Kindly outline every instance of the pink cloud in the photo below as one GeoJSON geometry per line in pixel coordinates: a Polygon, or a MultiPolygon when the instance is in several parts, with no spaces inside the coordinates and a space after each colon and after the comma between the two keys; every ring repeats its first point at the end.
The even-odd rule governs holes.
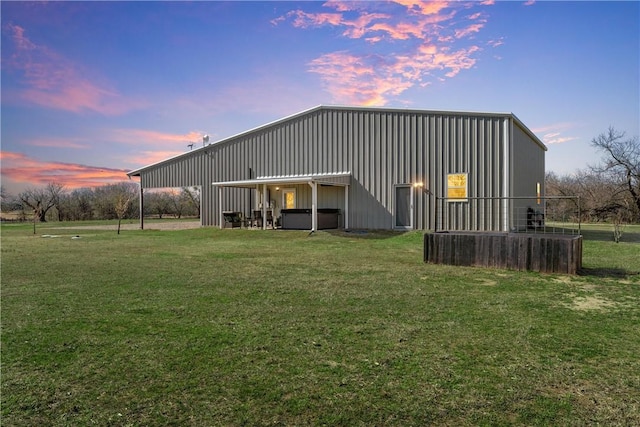
{"type": "Polygon", "coordinates": [[[560,144],[578,139],[577,137],[561,137],[558,135],[553,136],[549,136],[545,135],[542,139],[542,141],[546,144],[560,144]]]}
{"type": "Polygon", "coordinates": [[[204,132],[193,131],[183,134],[168,133],[150,130],[136,129],[115,129],[110,131],[109,138],[115,142],[128,144],[158,147],[185,147],[192,142],[197,146],[202,143],[204,132]]]}
{"type": "Polygon", "coordinates": [[[327,90],[337,103],[355,103],[361,105],[385,105],[391,97],[399,95],[416,84],[426,87],[429,83],[424,81],[432,71],[442,71],[447,79],[455,76],[462,70],[472,68],[477,61],[471,55],[480,49],[476,46],[451,52],[432,44],[421,46],[409,55],[385,58],[375,55],[354,55],[347,52],[333,52],[311,61],[309,70],[321,76],[327,90]]]}
{"type": "MultiPolygon", "coordinates": [[[[342,36],[354,39],[361,39],[368,44],[360,48],[356,45],[349,51],[328,52],[309,62],[309,71],[319,75],[326,91],[331,94],[335,102],[352,104],[375,105],[384,105],[413,86],[426,87],[435,81],[444,81],[457,75],[462,71],[473,68],[477,62],[476,56],[483,50],[477,45],[465,43],[465,39],[479,35],[487,21],[482,12],[472,12],[465,16],[458,17],[457,11],[469,8],[469,3],[457,2],[427,2],[416,0],[396,0],[389,3],[329,1],[323,6],[333,8],[337,13],[309,13],[299,10],[290,12],[277,22],[293,19],[292,25],[300,29],[323,24],[343,29],[342,36]],[[372,53],[368,45],[375,44],[380,45],[387,42],[392,48],[372,53]],[[388,12],[394,8],[405,12],[388,12]]],[[[489,42],[483,45],[493,47],[489,42]]]]}
{"type": "Polygon", "coordinates": [[[9,24],[4,27],[9,34],[13,44],[10,57],[6,61],[8,70],[20,73],[22,77],[23,88],[15,95],[19,101],[43,107],[75,112],[91,111],[106,115],[117,115],[144,106],[143,102],[134,99],[126,98],[113,89],[96,83],[85,77],[88,73],[76,64],[44,45],[39,45],[31,41],[26,35],[25,29],[17,25],[9,24]]]}
{"type": "Polygon", "coordinates": [[[566,130],[574,128],[579,125],[571,122],[560,122],[534,128],[530,129],[536,134],[548,132],[557,132],[566,130]]]}
{"type": "Polygon", "coordinates": [[[354,3],[333,1],[325,3],[325,6],[333,7],[340,12],[348,12],[357,11],[358,15],[352,19],[348,18],[344,13],[308,13],[301,10],[290,11],[285,15],[272,21],[274,25],[291,18],[294,27],[303,29],[327,25],[338,27],[342,26],[347,28],[342,34],[347,37],[356,39],[366,38],[369,42],[382,40],[383,36],[379,34],[368,36],[372,33],[383,33],[392,39],[403,40],[411,38],[423,38],[428,30],[427,26],[451,19],[455,14],[455,10],[445,14],[439,12],[448,6],[449,2],[427,2],[398,0],[393,3],[407,7],[407,12],[413,17],[414,22],[407,21],[393,22],[395,16],[387,13],[371,13],[365,10],[367,2],[354,3]],[[416,22],[415,16],[420,16],[416,22]]]}
{"type": "Polygon", "coordinates": [[[539,138],[546,144],[560,144],[578,139],[578,137],[568,136],[564,135],[570,130],[575,128],[576,124],[568,122],[563,122],[559,123],[556,123],[532,129],[535,134],[544,134],[539,138]]]}
{"type": "Polygon", "coordinates": [[[405,6],[409,12],[419,13],[423,15],[429,15],[438,14],[442,10],[450,6],[450,2],[446,1],[433,1],[411,0],[392,0],[396,3],[405,6]]]}
{"type": "MultiPolygon", "coordinates": [[[[183,134],[166,133],[152,130],[134,129],[116,129],[107,131],[106,138],[113,142],[135,146],[134,150],[128,149],[126,158],[122,158],[122,161],[135,167],[151,164],[186,152],[192,149],[202,147],[204,132],[194,131],[183,134]],[[189,147],[192,143],[193,147],[189,147]]],[[[209,142],[214,142],[212,138],[209,142]]]]}
{"type": "Polygon", "coordinates": [[[504,44],[504,38],[500,38],[496,40],[491,40],[487,42],[488,45],[492,47],[496,47],[500,46],[504,44]]]}
{"type": "Polygon", "coordinates": [[[20,153],[1,151],[0,156],[2,163],[2,169],[1,173],[3,177],[13,182],[25,185],[45,185],[51,182],[63,184],[68,189],[73,189],[87,187],[93,187],[126,180],[126,170],[122,169],[107,168],[71,163],[41,161],[20,153]]]}
{"type": "Polygon", "coordinates": [[[318,27],[324,25],[340,25],[342,22],[342,14],[338,13],[321,13],[315,14],[309,13],[299,10],[289,12],[284,16],[271,21],[274,25],[287,19],[292,19],[293,25],[294,27],[301,28],[318,27]]]}
{"type": "Polygon", "coordinates": [[[472,34],[477,33],[484,27],[484,23],[478,23],[470,25],[468,27],[461,29],[456,30],[455,33],[455,37],[459,39],[460,38],[466,37],[472,34]]]}
{"type": "MultiPolygon", "coordinates": [[[[366,35],[370,31],[369,28],[372,22],[382,19],[387,19],[390,15],[375,13],[372,14],[366,13],[354,20],[345,20],[341,23],[349,28],[342,34],[351,38],[360,38],[366,35]]],[[[375,26],[370,27],[374,29],[375,26]]]]}
{"type": "MultiPolygon", "coordinates": [[[[142,166],[156,163],[178,155],[183,154],[185,150],[180,151],[178,150],[168,150],[154,151],[149,150],[136,153],[133,155],[128,157],[127,160],[134,164],[142,166]]],[[[194,149],[198,147],[194,145],[194,149]]]]}
{"type": "Polygon", "coordinates": [[[41,147],[59,148],[82,149],[88,149],[92,146],[88,143],[82,143],[74,139],[54,138],[45,138],[26,142],[25,144],[32,146],[41,147]]]}
{"type": "MultiPolygon", "coordinates": [[[[425,34],[425,27],[420,23],[405,22],[392,24],[390,23],[383,22],[381,23],[376,23],[370,27],[369,31],[373,32],[378,31],[384,33],[392,39],[397,40],[406,40],[410,38],[423,38],[425,34]]],[[[379,39],[384,39],[381,35],[379,39]]]]}
{"type": "MultiPolygon", "coordinates": [[[[21,153],[2,151],[0,155],[2,179],[16,187],[22,188],[33,185],[37,186],[44,185],[50,182],[59,182],[69,189],[98,186],[125,180],[128,169],[110,168],[79,164],[53,161],[42,161],[21,153]]],[[[133,129],[117,129],[102,132],[101,138],[110,142],[129,145],[134,145],[139,148],[133,151],[129,150],[126,158],[122,158],[122,164],[130,164],[136,167],[154,163],[189,151],[188,144],[194,143],[194,148],[200,147],[202,143],[203,132],[193,131],[182,134],[158,132],[153,130],[133,129]]],[[[25,142],[25,144],[46,147],[81,149],[90,148],[80,141],[57,138],[51,138],[42,140],[25,142]]]]}

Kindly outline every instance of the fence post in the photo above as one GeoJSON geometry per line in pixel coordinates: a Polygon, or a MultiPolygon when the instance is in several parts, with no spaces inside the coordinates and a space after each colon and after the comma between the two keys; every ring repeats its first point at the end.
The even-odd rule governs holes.
{"type": "Polygon", "coordinates": [[[437,232],[438,228],[438,200],[439,198],[438,197],[434,195],[434,233],[437,232]]]}

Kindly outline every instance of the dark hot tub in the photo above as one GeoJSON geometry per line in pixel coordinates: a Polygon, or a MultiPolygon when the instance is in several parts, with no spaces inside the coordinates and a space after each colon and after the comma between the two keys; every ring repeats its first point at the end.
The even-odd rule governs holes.
{"type": "MultiPolygon", "coordinates": [[[[310,230],[312,227],[312,209],[281,209],[281,224],[283,229],[287,229],[310,230]]],[[[318,229],[334,229],[339,227],[339,220],[340,210],[331,208],[322,208],[317,210],[318,220],[318,229]]]]}

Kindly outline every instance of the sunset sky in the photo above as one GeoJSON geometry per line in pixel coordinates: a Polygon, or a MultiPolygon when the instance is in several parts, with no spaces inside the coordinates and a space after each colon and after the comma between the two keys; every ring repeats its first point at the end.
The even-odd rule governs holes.
{"type": "Polygon", "coordinates": [[[590,141],[611,125],[631,136],[640,135],[640,2],[471,1],[433,2],[397,0],[382,2],[196,2],[2,2],[1,151],[2,184],[10,193],[56,181],[71,189],[127,180],[125,172],[189,150],[189,143],[201,144],[205,133],[212,142],[319,105],[356,105],[435,110],[513,112],[548,146],[546,169],[564,175],[596,163],[601,156],[590,147],[590,141]]]}

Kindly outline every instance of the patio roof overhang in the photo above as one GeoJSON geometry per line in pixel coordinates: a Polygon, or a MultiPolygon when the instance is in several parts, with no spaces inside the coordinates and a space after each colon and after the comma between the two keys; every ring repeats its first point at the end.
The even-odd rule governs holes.
{"type": "Polygon", "coordinates": [[[316,182],[316,183],[337,186],[348,186],[350,182],[351,173],[347,172],[339,173],[316,174],[300,175],[270,176],[258,177],[254,179],[230,181],[213,182],[212,186],[225,187],[254,188],[261,185],[297,184],[302,184],[316,182]]]}
{"type": "MultiPolygon", "coordinates": [[[[301,175],[269,176],[246,180],[212,182],[213,186],[218,187],[219,191],[220,221],[220,227],[223,228],[222,193],[222,188],[228,187],[258,189],[263,188],[262,216],[266,219],[266,212],[268,203],[266,191],[267,186],[272,185],[295,184],[307,184],[311,186],[312,192],[312,227],[311,232],[317,230],[317,185],[343,186],[345,190],[345,210],[344,214],[345,222],[344,227],[348,229],[348,189],[350,184],[351,176],[351,172],[341,172],[339,173],[332,173],[301,175]]],[[[266,222],[263,220],[263,229],[266,228],[266,222]]]]}

